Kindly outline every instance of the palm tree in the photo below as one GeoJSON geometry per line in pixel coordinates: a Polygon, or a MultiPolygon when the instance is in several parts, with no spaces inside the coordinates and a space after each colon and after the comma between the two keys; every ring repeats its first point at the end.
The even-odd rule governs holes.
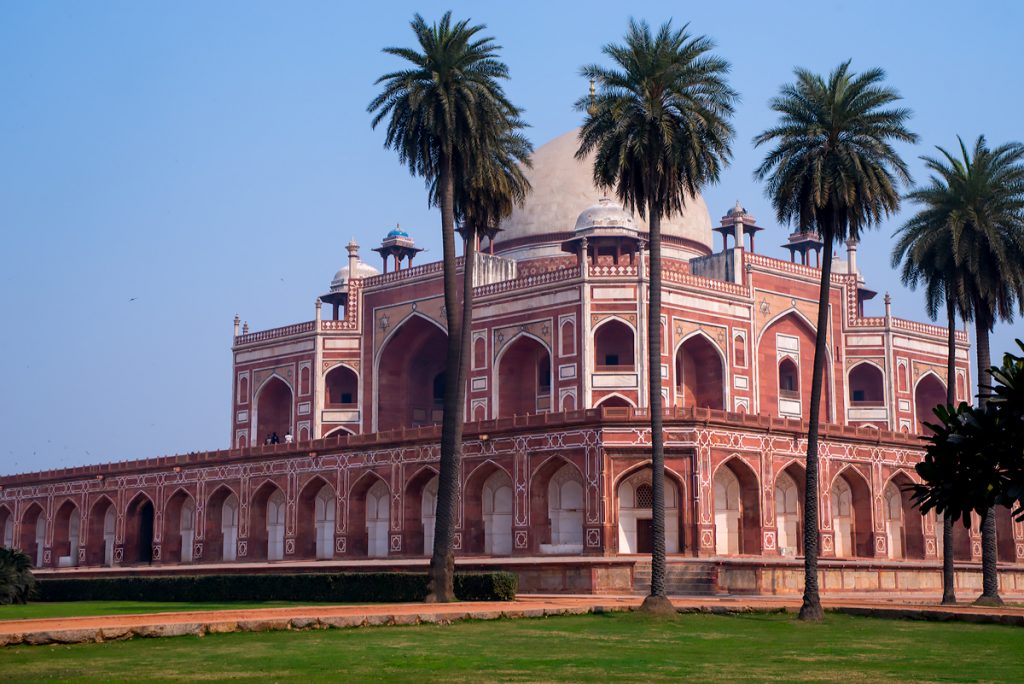
{"type": "MultiPolygon", "coordinates": [[[[935,321],[941,308],[945,308],[947,321],[947,362],[946,405],[956,407],[955,360],[955,328],[958,315],[966,318],[970,311],[970,304],[962,299],[965,291],[961,271],[957,268],[952,247],[952,230],[949,220],[949,214],[944,205],[942,187],[933,175],[930,186],[911,191],[905,198],[922,206],[921,210],[897,231],[899,238],[893,250],[891,262],[894,269],[901,266],[901,281],[914,289],[920,284],[924,286],[926,309],[931,319],[935,321]]],[[[953,541],[952,517],[943,514],[942,538],[943,542],[943,604],[955,604],[953,541]]]]}
{"type": "Polygon", "coordinates": [[[462,355],[455,230],[455,179],[469,176],[463,166],[509,128],[509,118],[517,118],[520,112],[508,100],[499,81],[509,78],[507,66],[496,57],[500,48],[490,37],[479,37],[484,25],[471,26],[467,20],[452,23],[450,11],[431,26],[417,13],[411,23],[419,48],[385,47],[384,52],[409,61],[407,68],[380,76],[376,83],[385,87],[369,106],[374,129],[387,118],[385,146],[397,152],[400,161],[429,184],[437,182],[436,204],[440,207],[444,274],[444,296],[448,336],[435,539],[431,562],[429,601],[452,601],[454,566],[453,543],[462,434],[464,389],[458,381],[462,355]]]}
{"type": "Polygon", "coordinates": [[[769,106],[781,116],[778,124],[754,138],[755,145],[775,144],[755,173],[757,180],[767,179],[767,191],[781,223],[795,222],[801,231],[817,230],[824,244],[822,261],[809,418],[805,497],[805,587],[800,619],[819,620],[823,617],[818,590],[818,437],[826,350],[832,255],[835,242],[859,238],[860,233],[896,211],[900,205],[899,182],[910,183],[908,167],[891,145],[895,142],[914,142],[918,138],[904,126],[911,114],[908,109],[892,106],[901,98],[896,91],[884,85],[884,71],[874,68],[861,74],[851,73],[849,60],[835,69],[827,79],[804,69],[795,69],[796,82],[784,85],[769,106]]]}
{"type": "MultiPolygon", "coordinates": [[[[915,200],[924,205],[928,221],[943,225],[943,240],[947,243],[965,311],[975,321],[979,383],[979,405],[987,404],[992,382],[989,336],[997,320],[1011,321],[1016,308],[1024,315],[1024,145],[1011,143],[990,149],[981,135],[971,152],[959,139],[960,153],[957,157],[939,146],[940,158],[924,157],[927,167],[933,174],[929,185],[915,193],[915,200]]],[[[982,518],[982,538],[983,593],[977,602],[989,605],[999,605],[995,519],[991,508],[982,518]]]]}
{"type": "Polygon", "coordinates": [[[589,113],[580,132],[579,160],[596,151],[593,176],[597,186],[613,188],[619,200],[647,219],[650,239],[648,341],[649,414],[651,422],[653,517],[652,577],[650,594],[643,603],[646,609],[656,612],[673,610],[665,594],[664,448],[661,367],[661,220],[678,212],[705,184],[717,182],[721,170],[731,158],[730,142],[735,132],[729,122],[737,96],[725,80],[731,65],[711,53],[715,43],[705,36],[690,36],[685,25],[677,31],[666,21],[654,35],[646,22],[630,21],[624,45],[608,44],[602,50],[614,63],[613,69],[591,64],[582,69],[582,74],[601,85],[596,95],[579,100],[576,107],[589,113]]]}

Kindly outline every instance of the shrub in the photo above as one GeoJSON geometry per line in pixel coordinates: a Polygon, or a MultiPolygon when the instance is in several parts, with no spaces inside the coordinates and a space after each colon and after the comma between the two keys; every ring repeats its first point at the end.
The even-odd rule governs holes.
{"type": "MultiPolygon", "coordinates": [[[[114,600],[186,602],[243,601],[367,602],[421,602],[427,594],[427,576],[423,574],[392,572],[362,573],[254,574],[236,574],[181,576],[135,576],[75,579],[49,578],[38,580],[41,601],[81,601],[114,600]]],[[[514,600],[517,587],[517,576],[506,572],[487,573],[457,573],[455,577],[455,594],[462,600],[514,600]]]]}
{"type": "Polygon", "coordinates": [[[31,560],[26,554],[19,550],[0,547],[0,605],[15,604],[25,604],[33,593],[36,581],[31,571],[31,560]]]}

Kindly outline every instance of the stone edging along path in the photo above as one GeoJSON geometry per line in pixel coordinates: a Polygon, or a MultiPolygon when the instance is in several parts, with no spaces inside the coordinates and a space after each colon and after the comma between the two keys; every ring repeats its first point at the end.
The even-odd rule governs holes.
{"type": "Polygon", "coordinates": [[[403,604],[392,606],[301,607],[295,608],[135,615],[0,621],[0,646],[90,643],[152,637],[196,636],[221,633],[327,629],[394,625],[445,624],[466,620],[490,620],[504,618],[525,618],[629,611],[636,607],[630,602],[584,605],[503,602],[499,603],[463,603],[435,606],[420,604],[403,604]],[[46,623],[54,623],[50,629],[46,623]]]}
{"type": "MultiPolygon", "coordinates": [[[[393,625],[446,624],[466,620],[490,620],[504,618],[533,618],[632,611],[639,607],[640,598],[560,597],[525,597],[517,601],[485,603],[363,605],[359,606],[301,606],[272,608],[0,621],[0,646],[93,643],[139,638],[191,636],[237,632],[332,629],[393,625]]],[[[1024,627],[1024,610],[1017,608],[979,608],[965,603],[951,608],[930,605],[849,601],[825,601],[826,611],[880,618],[996,624],[1024,627]]],[[[751,598],[732,601],[673,600],[678,613],[726,614],[796,612],[799,602],[751,598]]]]}

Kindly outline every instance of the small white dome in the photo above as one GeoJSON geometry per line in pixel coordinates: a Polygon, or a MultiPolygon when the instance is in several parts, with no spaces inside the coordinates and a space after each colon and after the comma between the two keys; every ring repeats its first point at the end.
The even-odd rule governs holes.
{"type": "Polygon", "coordinates": [[[636,225],[631,215],[618,203],[607,197],[603,197],[595,204],[587,208],[578,216],[575,226],[576,231],[598,228],[616,228],[632,230],[636,230],[636,225]]]}
{"type": "MultiPolygon", "coordinates": [[[[331,282],[331,292],[336,291],[345,285],[349,277],[349,268],[346,266],[338,270],[331,282]]],[[[356,278],[366,278],[380,274],[379,270],[367,263],[358,260],[356,267],[356,278]]]]}

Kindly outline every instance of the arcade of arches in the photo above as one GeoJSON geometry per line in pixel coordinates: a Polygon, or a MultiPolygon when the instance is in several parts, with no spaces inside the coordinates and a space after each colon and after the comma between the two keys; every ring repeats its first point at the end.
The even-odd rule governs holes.
{"type": "MultiPolygon", "coordinates": [[[[82,497],[54,496],[48,500],[0,500],[0,532],[43,567],[346,559],[427,557],[432,550],[437,510],[438,473],[431,441],[398,448],[326,447],[322,453],[268,451],[271,459],[253,463],[262,473],[230,478],[231,469],[219,465],[205,470],[160,473],[167,487],[118,491],[115,479],[87,482],[94,490],[82,497]]],[[[653,548],[653,475],[634,428],[617,428],[614,415],[599,434],[568,425],[511,440],[498,432],[485,442],[470,440],[460,473],[456,528],[458,554],[513,555],[645,554],[653,548]]],[[[805,474],[792,432],[706,432],[706,436],[732,434],[730,449],[670,448],[665,456],[666,552],[699,557],[779,557],[792,560],[803,554],[805,474]]],[[[899,443],[828,442],[831,457],[822,460],[819,505],[822,558],[931,561],[941,557],[941,521],[914,508],[905,490],[917,474],[899,463],[915,438],[897,436],[899,443]],[[833,456],[846,443],[851,460],[833,456]]],[[[996,510],[1000,562],[1024,562],[1024,525],[1012,521],[1007,510],[996,510]]],[[[970,531],[956,525],[954,554],[960,561],[978,561],[981,552],[977,523],[970,531]]],[[[758,419],[741,417],[753,426],[758,419]]]]}

